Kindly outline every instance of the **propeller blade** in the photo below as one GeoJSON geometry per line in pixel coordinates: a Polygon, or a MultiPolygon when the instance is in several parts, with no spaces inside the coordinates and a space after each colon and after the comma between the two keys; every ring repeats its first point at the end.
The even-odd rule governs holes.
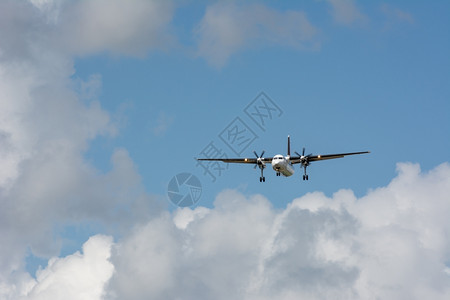
{"type": "Polygon", "coordinates": [[[258,155],[255,150],[254,152],[253,150],[253,152],[257,159],[256,163],[254,168],[256,168],[257,165],[262,165],[264,160],[264,158],[262,156],[264,155],[265,151],[264,149],[259,157],[258,155]]]}
{"type": "Polygon", "coordinates": [[[303,147],[302,156],[304,156],[305,152],[305,147],[303,147]]]}
{"type": "Polygon", "coordinates": [[[297,156],[301,156],[298,152],[294,151],[294,152],[297,156]]]}

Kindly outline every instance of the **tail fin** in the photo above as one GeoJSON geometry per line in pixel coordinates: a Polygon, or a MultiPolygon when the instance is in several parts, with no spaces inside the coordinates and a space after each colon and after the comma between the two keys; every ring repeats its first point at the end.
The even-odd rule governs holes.
{"type": "Polygon", "coordinates": [[[288,134],[287,152],[287,155],[290,156],[290,137],[288,134]]]}

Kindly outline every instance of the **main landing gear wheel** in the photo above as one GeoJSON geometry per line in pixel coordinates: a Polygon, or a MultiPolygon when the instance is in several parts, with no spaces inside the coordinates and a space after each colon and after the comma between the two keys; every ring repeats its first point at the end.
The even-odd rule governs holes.
{"type": "Polygon", "coordinates": [[[265,177],[260,177],[260,182],[265,182],[265,177]]]}
{"type": "Polygon", "coordinates": [[[303,180],[308,180],[308,175],[303,175],[303,180]]]}

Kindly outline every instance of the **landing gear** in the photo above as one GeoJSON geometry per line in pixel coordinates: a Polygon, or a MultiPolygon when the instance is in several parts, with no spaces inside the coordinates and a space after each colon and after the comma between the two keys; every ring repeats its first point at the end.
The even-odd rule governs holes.
{"type": "MultiPolygon", "coordinates": [[[[300,162],[304,170],[303,180],[307,180],[309,179],[307,174],[306,173],[306,169],[309,164],[309,160],[312,155],[313,154],[309,154],[305,156],[305,149],[304,147],[301,156],[299,153],[295,152],[299,157],[300,158],[300,162]]],[[[320,159],[320,154],[319,157],[320,159]]]]}
{"type": "Polygon", "coordinates": [[[263,171],[265,167],[265,165],[261,164],[259,166],[261,171],[260,182],[265,182],[265,178],[263,174],[263,171]]]}
{"type": "Polygon", "coordinates": [[[278,173],[277,171],[276,176],[280,176],[281,175],[279,171],[278,173]]]}
{"type": "Polygon", "coordinates": [[[307,168],[306,164],[304,167],[304,171],[303,180],[308,180],[308,175],[306,173],[306,166],[307,168]]]}

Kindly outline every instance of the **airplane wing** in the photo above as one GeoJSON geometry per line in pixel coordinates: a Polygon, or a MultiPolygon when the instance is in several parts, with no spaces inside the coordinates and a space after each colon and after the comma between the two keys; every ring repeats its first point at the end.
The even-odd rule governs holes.
{"type": "MultiPolygon", "coordinates": [[[[257,158],[197,158],[197,160],[202,161],[220,161],[226,163],[234,163],[253,164],[257,164],[257,158]]],[[[268,157],[270,158],[261,158],[261,161],[264,162],[270,162],[272,161],[272,157],[268,157]]]]}
{"type": "MultiPolygon", "coordinates": [[[[316,155],[311,155],[304,156],[304,160],[308,162],[325,160],[332,159],[341,158],[345,156],[363,154],[370,153],[370,151],[364,151],[362,152],[342,153],[336,154],[316,155]]],[[[302,162],[302,157],[300,156],[294,156],[290,158],[292,164],[297,164],[302,162]]]]}

